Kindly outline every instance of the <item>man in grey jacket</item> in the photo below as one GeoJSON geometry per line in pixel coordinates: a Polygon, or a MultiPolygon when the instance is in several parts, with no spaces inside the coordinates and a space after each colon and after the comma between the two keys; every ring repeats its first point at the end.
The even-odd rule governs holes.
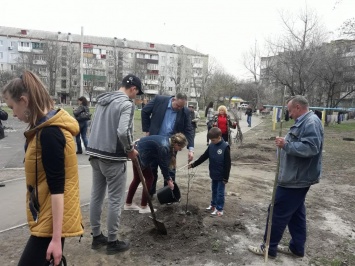
{"type": "MultiPolygon", "coordinates": [[[[289,100],[287,106],[290,117],[295,120],[295,123],[290,129],[285,138],[281,137],[277,137],[275,141],[277,147],[281,149],[280,167],[278,175],[278,182],[276,190],[274,206],[271,229],[270,242],[268,256],[272,258],[276,257],[277,252],[283,253],[297,257],[303,257],[305,253],[306,231],[306,217],[305,198],[311,185],[318,183],[321,175],[322,159],[322,153],[324,138],[324,133],[321,121],[313,112],[309,110],[308,102],[303,96],[297,95],[289,100]],[[288,247],[278,245],[287,225],[291,236],[288,247]]],[[[249,246],[249,250],[258,255],[264,255],[265,246],[263,243],[260,247],[249,246]]],[[[266,239],[268,225],[267,224],[264,236],[264,244],[266,239]]]]}
{"type": "Polygon", "coordinates": [[[125,191],[127,175],[126,168],[127,158],[134,159],[138,153],[134,148],[133,135],[134,104],[132,100],[138,95],[143,94],[141,87],[141,82],[139,78],[133,75],[128,75],[123,79],[122,84],[118,91],[114,92],[104,93],[98,96],[96,108],[92,122],[90,135],[87,150],[93,173],[93,179],[90,204],[90,221],[93,238],[92,249],[98,249],[102,246],[107,246],[106,249],[108,255],[114,254],[129,249],[129,243],[117,240],[117,235],[121,213],[121,209],[125,200],[125,191]],[[107,223],[108,237],[104,236],[101,231],[101,217],[103,201],[106,193],[106,188],[108,191],[108,206],[107,223]]]}

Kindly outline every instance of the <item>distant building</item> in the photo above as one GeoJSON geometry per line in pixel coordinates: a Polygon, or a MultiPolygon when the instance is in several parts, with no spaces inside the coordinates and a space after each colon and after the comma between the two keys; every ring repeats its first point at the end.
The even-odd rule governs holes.
{"type": "MultiPolygon", "coordinates": [[[[137,75],[142,80],[145,92],[143,97],[138,103],[146,102],[157,94],[173,95],[179,92],[185,93],[189,99],[195,100],[199,98],[201,93],[203,78],[208,68],[208,56],[183,46],[161,44],[106,37],[88,36],[84,35],[83,42],[83,81],[84,95],[94,102],[99,93],[115,90],[124,76],[130,73],[137,75]]],[[[81,35],[68,33],[23,29],[0,26],[0,71],[9,71],[15,74],[20,74],[23,69],[28,69],[37,73],[48,87],[50,93],[59,103],[68,103],[70,99],[75,100],[79,97],[81,78],[80,71],[81,35]]]]}

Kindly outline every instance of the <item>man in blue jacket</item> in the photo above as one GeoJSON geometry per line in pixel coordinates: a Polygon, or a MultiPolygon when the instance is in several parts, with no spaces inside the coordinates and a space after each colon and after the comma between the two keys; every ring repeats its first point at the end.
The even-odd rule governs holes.
{"type": "MultiPolygon", "coordinates": [[[[176,133],[183,133],[188,141],[188,161],[193,160],[194,140],[193,129],[191,124],[190,113],[189,109],[186,107],[187,95],[179,93],[174,97],[158,95],[144,106],[141,113],[142,125],[142,129],[146,134],[146,136],[151,135],[155,135],[170,136],[176,133]]],[[[155,180],[151,188],[150,193],[152,196],[156,191],[156,184],[158,176],[157,173],[157,166],[151,165],[155,180]]],[[[175,182],[175,173],[172,178],[175,182]]]]}
{"type": "MultiPolygon", "coordinates": [[[[295,119],[295,124],[290,129],[285,138],[281,137],[277,137],[275,141],[277,147],[281,148],[281,158],[273,213],[268,257],[275,258],[278,252],[298,257],[303,257],[305,252],[306,232],[306,218],[305,197],[311,185],[318,183],[321,175],[322,157],[322,153],[324,138],[324,133],[321,121],[309,108],[308,102],[303,96],[297,95],[289,100],[287,106],[290,118],[295,119]],[[291,235],[291,239],[288,247],[278,246],[283,234],[287,225],[291,235]]],[[[265,244],[258,247],[252,246],[247,247],[250,251],[258,255],[264,255],[265,248],[265,244]]],[[[266,242],[267,224],[264,236],[264,243],[266,242]]]]}

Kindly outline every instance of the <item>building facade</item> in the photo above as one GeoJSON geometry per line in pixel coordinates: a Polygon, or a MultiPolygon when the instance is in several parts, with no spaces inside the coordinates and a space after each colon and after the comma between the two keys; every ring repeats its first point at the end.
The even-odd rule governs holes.
{"type": "Polygon", "coordinates": [[[81,35],[76,34],[23,29],[0,26],[0,71],[6,71],[18,76],[25,68],[36,72],[47,86],[51,95],[60,103],[67,103],[71,100],[76,100],[80,95],[80,84],[83,83],[83,95],[95,103],[97,95],[103,92],[116,90],[124,76],[130,73],[136,75],[142,80],[145,94],[138,103],[143,103],[149,100],[157,94],[168,95],[174,95],[179,92],[185,93],[190,100],[198,100],[201,92],[203,78],[208,68],[208,56],[183,46],[160,44],[123,39],[92,36],[83,35],[83,41],[81,35]],[[82,76],[80,64],[81,51],[83,55],[82,76]]]}

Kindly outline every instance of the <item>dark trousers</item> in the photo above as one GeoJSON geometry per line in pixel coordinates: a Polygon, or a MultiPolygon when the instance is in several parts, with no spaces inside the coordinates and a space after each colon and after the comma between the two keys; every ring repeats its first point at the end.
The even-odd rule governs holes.
{"type": "MultiPolygon", "coordinates": [[[[133,163],[133,172],[134,174],[133,179],[130,185],[127,196],[126,203],[131,204],[136,191],[141,181],[136,167],[133,163]]],[[[149,192],[150,188],[154,179],[154,177],[151,169],[149,165],[147,168],[141,169],[149,192]]],[[[146,195],[144,189],[143,189],[141,201],[141,206],[146,206],[147,204],[148,199],[148,195],[146,195]]]]}
{"type": "Polygon", "coordinates": [[[225,197],[225,184],[220,180],[212,180],[211,186],[212,194],[211,206],[215,206],[218,211],[222,211],[224,207],[225,197]]]}
{"type": "MultiPolygon", "coordinates": [[[[284,231],[287,225],[291,236],[291,240],[289,244],[290,251],[299,256],[304,256],[304,252],[306,239],[306,209],[304,204],[306,195],[310,187],[302,188],[287,188],[278,186],[276,191],[271,230],[269,252],[269,256],[276,256],[277,252],[277,247],[283,235],[284,231]]],[[[268,223],[267,223],[264,236],[264,241],[266,242],[268,223]]],[[[268,211],[270,211],[270,205],[268,211]]]]}
{"type": "Polygon", "coordinates": [[[76,137],[77,148],[77,152],[82,153],[81,139],[83,140],[84,146],[86,150],[88,143],[87,134],[87,130],[88,126],[87,121],[81,121],[83,122],[79,122],[80,132],[76,137]],[[79,137],[81,136],[81,138],[79,137]]]}
{"type": "Polygon", "coordinates": [[[222,134],[222,138],[223,138],[225,142],[229,142],[229,135],[227,132],[226,134],[222,134]]]}
{"type": "Polygon", "coordinates": [[[252,116],[251,115],[247,115],[247,121],[249,128],[251,125],[251,118],[252,116]]]}
{"type": "MultiPolygon", "coordinates": [[[[150,190],[150,195],[154,195],[156,192],[156,188],[158,177],[158,164],[156,163],[152,163],[150,164],[151,170],[152,172],[154,177],[150,190]]],[[[170,169],[169,172],[169,174],[173,181],[175,182],[175,169],[170,169]]],[[[167,183],[164,178],[164,188],[167,184],[167,183]]]]}
{"type": "MultiPolygon", "coordinates": [[[[50,242],[51,242],[52,238],[50,237],[42,237],[30,236],[30,237],[23,252],[19,262],[17,266],[26,266],[30,265],[37,266],[41,266],[46,265],[47,260],[46,259],[46,253],[50,242]]],[[[62,251],[64,248],[64,238],[61,239],[62,245],[62,251]]]]}

